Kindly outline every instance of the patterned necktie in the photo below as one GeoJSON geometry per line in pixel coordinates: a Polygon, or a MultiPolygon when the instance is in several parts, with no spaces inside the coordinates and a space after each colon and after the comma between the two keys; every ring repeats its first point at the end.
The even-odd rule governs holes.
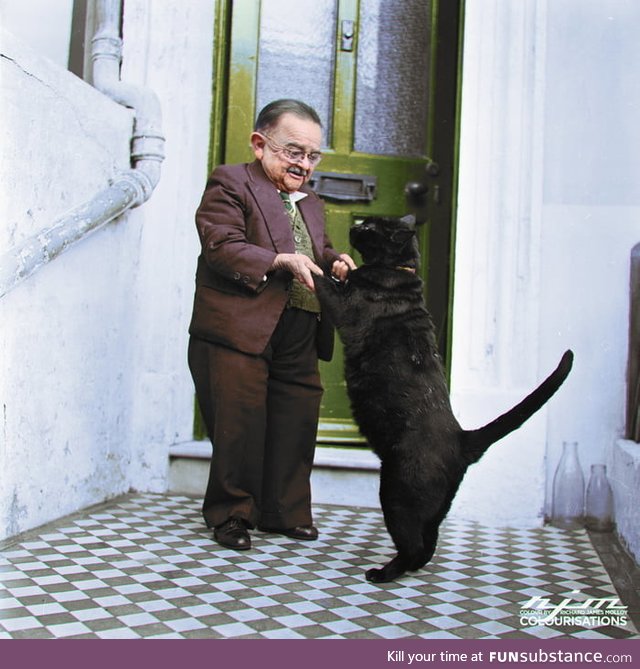
{"type": "Polygon", "coordinates": [[[291,200],[289,193],[281,191],[279,194],[284,204],[285,209],[290,218],[293,218],[295,215],[295,208],[291,200]]]}

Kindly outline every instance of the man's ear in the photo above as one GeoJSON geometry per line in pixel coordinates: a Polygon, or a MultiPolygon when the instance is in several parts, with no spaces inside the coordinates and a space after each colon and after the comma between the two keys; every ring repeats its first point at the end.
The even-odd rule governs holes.
{"type": "Polygon", "coordinates": [[[259,133],[254,131],[250,137],[250,141],[254,154],[257,159],[261,159],[263,157],[264,149],[266,142],[263,136],[259,133]]]}

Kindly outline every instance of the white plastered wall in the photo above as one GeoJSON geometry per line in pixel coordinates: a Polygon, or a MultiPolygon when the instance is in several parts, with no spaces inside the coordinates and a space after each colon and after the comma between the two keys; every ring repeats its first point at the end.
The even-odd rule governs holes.
{"type": "MultiPolygon", "coordinates": [[[[186,363],[186,344],[198,243],[192,218],[206,179],[211,97],[214,1],[200,0],[187,3],[127,0],[124,19],[125,44],[122,77],[129,83],[151,86],[161,100],[167,154],[160,182],[150,201],[73,246],[0,299],[0,540],[129,490],[166,491],[169,445],[192,438],[193,392],[186,363]]],[[[93,196],[119,170],[128,169],[132,114],[65,70],[58,58],[38,49],[37,39],[26,42],[11,35],[2,41],[2,144],[7,160],[3,162],[2,246],[4,251],[53,223],[57,217],[93,196]]],[[[64,16],[50,16],[50,26],[70,18],[65,9],[64,16]]],[[[12,27],[3,13],[4,28],[12,27]]]]}
{"type": "Polygon", "coordinates": [[[547,407],[523,428],[492,447],[484,459],[470,470],[454,505],[454,514],[488,523],[519,526],[539,525],[550,508],[552,478],[564,440],[577,441],[586,478],[593,462],[610,462],[614,444],[623,429],[628,320],[628,262],[630,250],[640,237],[640,165],[631,147],[638,146],[639,68],[638,42],[634,35],[640,23],[639,6],[624,0],[524,0],[520,2],[471,0],[466,3],[460,156],[460,173],[454,291],[452,394],[454,407],[464,427],[480,426],[514,404],[551,371],[565,348],[573,348],[577,359],[571,376],[547,407]]]}

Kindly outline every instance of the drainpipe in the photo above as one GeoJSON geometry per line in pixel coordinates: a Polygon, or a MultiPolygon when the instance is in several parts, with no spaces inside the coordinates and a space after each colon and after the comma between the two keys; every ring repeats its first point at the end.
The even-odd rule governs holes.
{"type": "Polygon", "coordinates": [[[122,57],[122,40],[120,36],[120,25],[122,10],[122,0],[96,0],[96,31],[92,40],[93,86],[120,104],[133,109],[135,113],[131,155],[133,169],[120,177],[134,183],[138,192],[134,207],[143,203],[149,198],[160,178],[160,165],[164,157],[164,138],[161,132],[161,110],[159,102],[154,92],[147,88],[135,86],[120,81],[120,68],[122,57]]]}
{"type": "Polygon", "coordinates": [[[122,105],[134,109],[135,115],[131,154],[132,168],[117,175],[108,187],[54,221],[51,225],[0,256],[0,298],[47,263],[53,260],[73,244],[121,215],[129,209],[139,206],[148,200],[160,178],[160,165],[164,157],[164,138],[161,133],[161,114],[158,99],[150,89],[128,85],[119,80],[122,43],[119,31],[122,0],[98,0],[96,4],[97,28],[92,42],[93,78],[95,87],[122,105]]]}

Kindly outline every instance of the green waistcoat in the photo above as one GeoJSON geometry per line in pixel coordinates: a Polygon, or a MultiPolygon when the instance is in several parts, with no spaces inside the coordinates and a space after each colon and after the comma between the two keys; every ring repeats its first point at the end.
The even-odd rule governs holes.
{"type": "MultiPolygon", "coordinates": [[[[289,217],[293,233],[296,253],[303,254],[315,261],[311,239],[305,223],[298,209],[291,200],[288,193],[280,192],[280,196],[283,200],[286,211],[289,217]]],[[[320,313],[321,310],[320,305],[314,293],[297,280],[293,280],[288,301],[288,306],[294,307],[315,313],[320,313]]]]}

